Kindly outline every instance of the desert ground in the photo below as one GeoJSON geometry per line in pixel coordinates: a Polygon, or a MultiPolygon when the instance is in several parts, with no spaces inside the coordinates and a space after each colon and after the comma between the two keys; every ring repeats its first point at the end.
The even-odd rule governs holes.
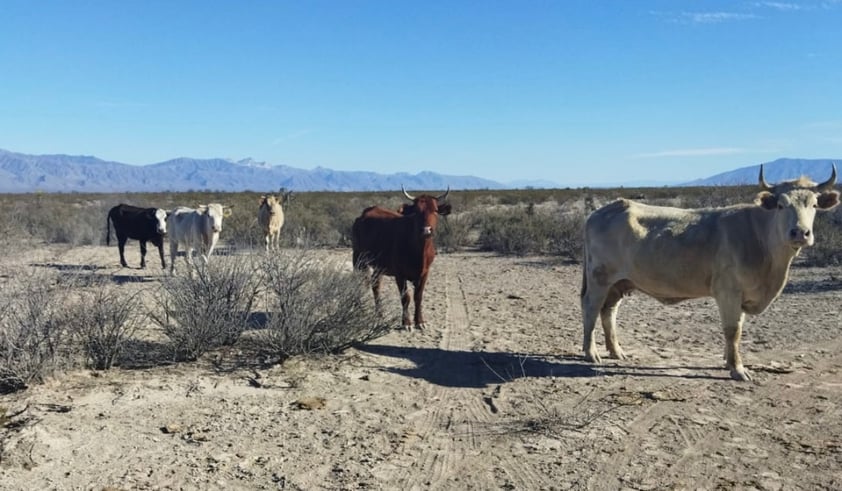
{"type": "MultiPolygon", "coordinates": [[[[215,353],[197,362],[147,368],[72,371],[0,398],[11,419],[1,431],[0,488],[8,490],[53,489],[539,489],[649,490],[658,489],[842,489],[842,336],[839,331],[842,269],[794,267],[785,292],[765,313],[747,320],[742,346],[743,358],[755,381],[743,384],[730,379],[721,359],[724,347],[715,303],[709,298],[666,307],[640,294],[624,299],[619,316],[619,339],[630,359],[608,360],[599,366],[586,363],[581,355],[580,266],[545,257],[512,258],[477,251],[438,255],[424,299],[429,328],[412,332],[397,329],[369,343],[336,356],[293,358],[282,364],[227,368],[218,360],[234,353],[215,353]]],[[[7,278],[31,268],[60,270],[84,265],[128,288],[154,289],[161,274],[153,248],[147,271],[119,267],[116,246],[40,246],[4,255],[0,267],[7,278]]],[[[387,278],[383,291],[390,308],[400,309],[395,287],[387,278]]],[[[129,265],[140,263],[135,241],[126,248],[129,265]]],[[[350,257],[350,250],[323,250],[326,256],[350,257]]]]}

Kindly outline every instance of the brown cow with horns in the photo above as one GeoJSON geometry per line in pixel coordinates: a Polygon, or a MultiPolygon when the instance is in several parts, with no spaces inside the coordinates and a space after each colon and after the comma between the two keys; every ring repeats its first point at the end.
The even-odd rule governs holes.
{"type": "Polygon", "coordinates": [[[817,211],[829,210],[838,205],[840,193],[834,189],[837,174],[834,164],[831,178],[818,185],[804,178],[771,186],[765,181],[761,165],[759,179],[760,191],[753,204],[742,204],[720,208],[684,209],[648,205],[623,199],[612,202],[591,214],[585,225],[585,251],[581,297],[584,333],[583,348],[587,360],[599,363],[593,332],[597,319],[601,318],[607,350],[612,358],[626,358],[617,340],[615,326],[618,307],[624,295],[637,289],[668,305],[692,298],[713,297],[717,303],[725,339],[725,362],[732,378],[744,381],[752,379],[741,361],[739,346],[745,314],[759,315],[780,295],[788,278],[790,264],[801,248],[814,245],[813,223],[817,211]]]}
{"type": "Polygon", "coordinates": [[[451,213],[451,205],[444,202],[449,193],[449,186],[445,194],[435,197],[430,195],[412,196],[402,187],[403,194],[412,203],[402,205],[399,212],[377,206],[367,207],[352,225],[353,262],[356,269],[364,271],[371,267],[371,284],[376,306],[380,311],[380,281],[382,275],[394,276],[402,302],[402,325],[411,332],[413,326],[409,313],[409,294],[406,282],[411,281],[414,287],[414,301],[415,305],[414,326],[420,329],[426,327],[422,311],[422,298],[431,265],[436,253],[433,239],[439,216],[451,213]]]}

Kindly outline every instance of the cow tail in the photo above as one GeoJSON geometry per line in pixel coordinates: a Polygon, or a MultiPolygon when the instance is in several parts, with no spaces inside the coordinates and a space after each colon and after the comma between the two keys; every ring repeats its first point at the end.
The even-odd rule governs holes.
{"type": "Polygon", "coordinates": [[[111,219],[111,215],[110,211],[107,215],[106,224],[106,245],[110,247],[110,231],[111,219]]]}

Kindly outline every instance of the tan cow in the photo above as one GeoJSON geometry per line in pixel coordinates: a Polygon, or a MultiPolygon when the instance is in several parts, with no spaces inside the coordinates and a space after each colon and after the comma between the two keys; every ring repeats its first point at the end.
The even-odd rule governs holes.
{"type": "Polygon", "coordinates": [[[744,381],[752,379],[740,360],[739,345],[745,314],[759,315],[779,296],[787,280],[790,264],[801,248],[814,245],[813,224],[817,210],[830,210],[839,204],[839,192],[835,190],[836,168],[834,164],[830,180],[818,185],[804,178],[771,186],[766,183],[761,165],[759,179],[761,190],[753,204],[743,204],[720,208],[687,209],[653,206],[623,199],[610,203],[591,214],[585,225],[585,252],[581,298],[584,331],[583,350],[588,361],[600,362],[593,335],[597,319],[601,318],[607,348],[612,358],[625,359],[615,333],[617,309],[624,295],[637,289],[666,304],[702,297],[713,297],[718,305],[725,338],[725,359],[732,378],[744,381]]]}
{"type": "Polygon", "coordinates": [[[285,193],[282,187],[280,191],[280,198],[270,195],[261,196],[258,212],[258,222],[263,232],[266,251],[279,249],[280,231],[284,224],[284,214],[282,206],[282,202],[287,202],[291,195],[291,191],[285,193]]]}

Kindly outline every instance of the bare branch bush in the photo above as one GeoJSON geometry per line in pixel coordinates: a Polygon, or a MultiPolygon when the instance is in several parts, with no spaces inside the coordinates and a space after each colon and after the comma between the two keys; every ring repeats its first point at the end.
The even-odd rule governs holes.
{"type": "Polygon", "coordinates": [[[66,311],[68,284],[56,276],[50,276],[40,272],[18,277],[14,286],[5,285],[0,296],[0,394],[24,389],[31,382],[39,382],[57,370],[71,365],[74,357],[72,344],[68,342],[67,317],[66,311]]]}
{"type": "Polygon", "coordinates": [[[131,294],[101,281],[92,288],[81,292],[78,299],[70,306],[68,313],[69,330],[78,341],[86,357],[86,364],[92,368],[102,370],[111,368],[117,360],[124,347],[142,325],[143,316],[141,303],[137,292],[131,294]]]}
{"type": "Polygon", "coordinates": [[[194,360],[209,350],[234,344],[248,326],[252,307],[260,291],[260,283],[252,260],[244,256],[215,256],[213,261],[207,265],[200,266],[188,276],[172,276],[164,279],[154,301],[157,307],[150,314],[151,319],[162,328],[169,339],[175,360],[194,360]]]}
{"type": "Polygon", "coordinates": [[[383,335],[398,319],[388,319],[377,315],[364,275],[355,273],[338,262],[325,261],[306,249],[296,249],[281,255],[264,255],[263,268],[269,297],[266,329],[258,334],[261,345],[272,354],[284,357],[312,353],[335,353],[383,335]]]}

